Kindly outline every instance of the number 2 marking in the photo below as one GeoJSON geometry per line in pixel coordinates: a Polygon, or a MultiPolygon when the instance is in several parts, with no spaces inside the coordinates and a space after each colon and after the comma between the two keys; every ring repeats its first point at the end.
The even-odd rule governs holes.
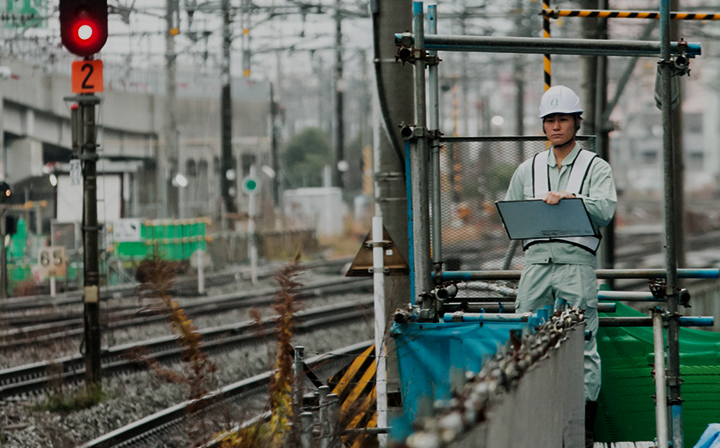
{"type": "Polygon", "coordinates": [[[95,85],[91,85],[87,84],[87,83],[92,75],[94,70],[92,65],[90,64],[84,64],[81,68],[81,72],[85,72],[86,67],[89,70],[82,83],[82,88],[85,89],[93,89],[95,85]]]}

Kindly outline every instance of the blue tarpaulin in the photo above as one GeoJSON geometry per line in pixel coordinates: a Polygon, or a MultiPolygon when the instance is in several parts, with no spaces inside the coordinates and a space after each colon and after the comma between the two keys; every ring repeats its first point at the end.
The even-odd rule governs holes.
{"type": "MultiPolygon", "coordinates": [[[[395,339],[401,388],[403,414],[402,421],[393,422],[393,429],[401,429],[396,425],[407,426],[419,416],[428,415],[435,400],[451,399],[452,388],[464,386],[466,372],[479,372],[485,359],[497,352],[498,344],[505,344],[509,338],[510,330],[519,330],[527,327],[528,323],[486,322],[480,324],[476,322],[436,323],[410,323],[394,324],[390,333],[395,339]]],[[[393,439],[402,438],[402,433],[395,433],[393,439]]]]}
{"type": "Polygon", "coordinates": [[[693,448],[720,448],[720,424],[714,423],[709,425],[697,443],[693,448]]]}

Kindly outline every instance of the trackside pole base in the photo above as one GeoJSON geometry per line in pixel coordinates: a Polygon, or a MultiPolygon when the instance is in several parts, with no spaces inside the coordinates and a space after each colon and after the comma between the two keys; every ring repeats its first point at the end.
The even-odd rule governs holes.
{"type": "MultiPolygon", "coordinates": [[[[384,249],[382,217],[376,216],[372,221],[373,270],[374,290],[375,336],[376,379],[377,413],[377,428],[387,428],[387,389],[386,366],[386,349],[384,341],[386,325],[385,320],[384,263],[384,249]]],[[[387,444],[387,434],[378,434],[379,447],[384,448],[387,444]]]]}
{"type": "Polygon", "coordinates": [[[198,292],[201,296],[205,294],[205,284],[204,261],[204,252],[201,248],[196,251],[197,255],[198,283],[198,292]]]}
{"type": "Polygon", "coordinates": [[[56,298],[56,278],[55,276],[51,276],[50,279],[50,293],[52,299],[56,298]]]}
{"type": "MultiPolygon", "coordinates": [[[[256,193],[252,191],[249,195],[248,224],[247,233],[249,242],[248,247],[251,271],[251,284],[255,286],[258,282],[258,274],[257,272],[258,256],[255,238],[256,238],[255,232],[256,222],[255,224],[256,208],[256,193]]],[[[250,177],[255,178],[257,177],[255,165],[252,165],[250,169],[250,177]]]]}

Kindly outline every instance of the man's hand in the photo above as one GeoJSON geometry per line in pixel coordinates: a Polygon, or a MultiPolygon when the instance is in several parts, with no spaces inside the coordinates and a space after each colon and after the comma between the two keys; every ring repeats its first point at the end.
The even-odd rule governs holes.
{"type": "Polygon", "coordinates": [[[555,205],[559,203],[563,199],[568,198],[572,198],[576,197],[575,195],[570,193],[565,192],[561,192],[549,191],[546,195],[543,201],[551,205],[555,205]]]}

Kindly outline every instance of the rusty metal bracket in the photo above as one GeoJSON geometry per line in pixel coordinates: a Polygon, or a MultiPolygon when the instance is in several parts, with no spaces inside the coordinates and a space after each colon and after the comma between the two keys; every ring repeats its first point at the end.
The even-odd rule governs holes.
{"type": "Polygon", "coordinates": [[[427,55],[423,58],[425,59],[425,64],[426,68],[430,66],[437,66],[443,60],[436,55],[427,55]]]}
{"type": "Polygon", "coordinates": [[[667,286],[665,278],[659,278],[657,279],[653,279],[648,281],[648,285],[651,293],[654,298],[658,300],[664,300],[666,297],[666,286],[667,286]]]}

